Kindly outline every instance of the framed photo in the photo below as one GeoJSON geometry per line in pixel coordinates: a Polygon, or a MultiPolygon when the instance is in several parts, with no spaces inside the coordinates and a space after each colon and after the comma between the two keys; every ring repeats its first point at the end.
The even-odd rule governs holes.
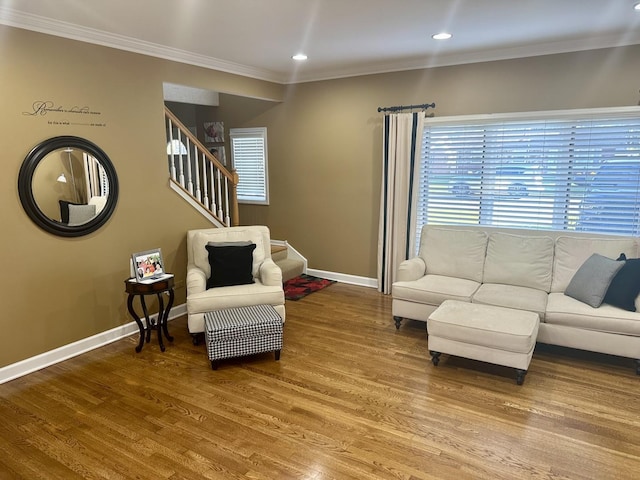
{"type": "Polygon", "coordinates": [[[225,150],[223,145],[219,145],[221,146],[214,146],[209,148],[210,153],[216,157],[222,164],[226,166],[226,159],[225,150]]]}
{"type": "Polygon", "coordinates": [[[165,276],[164,265],[161,249],[148,250],[143,252],[134,253],[132,256],[132,261],[135,274],[135,278],[137,282],[153,281],[161,278],[165,276]]]}
{"type": "Polygon", "coordinates": [[[224,142],[224,127],[223,122],[207,122],[203,123],[205,135],[205,142],[214,143],[220,143],[224,142]]]}

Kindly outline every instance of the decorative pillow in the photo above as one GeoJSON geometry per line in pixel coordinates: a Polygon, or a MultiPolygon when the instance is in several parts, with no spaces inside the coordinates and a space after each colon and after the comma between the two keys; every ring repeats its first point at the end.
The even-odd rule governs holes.
{"type": "Polygon", "coordinates": [[[207,244],[205,247],[208,252],[209,263],[211,274],[207,280],[206,289],[225,286],[249,284],[254,283],[252,271],[253,257],[253,251],[257,248],[255,244],[251,243],[247,245],[229,245],[219,246],[207,244]]]}
{"type": "Polygon", "coordinates": [[[622,267],[613,279],[605,296],[603,302],[623,309],[629,311],[636,312],[635,300],[640,294],[640,259],[626,259],[626,255],[622,254],[617,261],[624,261],[622,267]]]}
{"type": "Polygon", "coordinates": [[[205,247],[210,242],[218,242],[222,243],[231,242],[241,242],[248,241],[256,245],[253,255],[252,273],[254,277],[259,278],[259,267],[266,257],[265,248],[269,248],[269,243],[264,241],[263,233],[260,231],[247,226],[247,229],[238,229],[241,227],[233,227],[229,228],[214,228],[202,231],[196,231],[191,242],[193,264],[204,271],[207,278],[211,276],[208,252],[205,247]]]}
{"type": "Polygon", "coordinates": [[[624,263],[594,253],[581,265],[572,278],[564,293],[569,296],[589,305],[592,307],[597,308],[601,305],[609,287],[619,270],[623,267],[624,263]]]}
{"type": "Polygon", "coordinates": [[[75,205],[71,204],[68,206],[69,210],[69,216],[68,225],[76,225],[83,224],[95,217],[96,213],[96,205],[75,205]]]}
{"type": "Polygon", "coordinates": [[[63,200],[59,200],[60,212],[61,218],[61,222],[66,224],[69,223],[69,205],[83,205],[85,204],[75,203],[63,200]]]}
{"type": "Polygon", "coordinates": [[[222,242],[208,241],[207,245],[219,247],[232,246],[247,246],[252,244],[252,242],[247,240],[248,241],[236,241],[222,242]]]}

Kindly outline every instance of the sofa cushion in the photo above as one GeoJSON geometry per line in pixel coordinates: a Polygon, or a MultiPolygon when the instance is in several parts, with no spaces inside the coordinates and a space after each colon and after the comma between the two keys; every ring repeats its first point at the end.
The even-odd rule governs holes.
{"type": "Polygon", "coordinates": [[[402,281],[394,282],[392,289],[392,295],[394,299],[413,301],[419,303],[434,305],[440,305],[445,299],[453,299],[466,302],[470,302],[472,296],[481,284],[471,280],[459,278],[428,274],[420,279],[412,281],[402,281]]]}
{"type": "Polygon", "coordinates": [[[610,258],[617,258],[621,252],[632,258],[637,256],[637,240],[633,238],[623,239],[612,239],[597,237],[561,236],[556,239],[555,246],[555,253],[551,291],[558,293],[564,292],[578,268],[595,252],[610,258]]]}
{"type": "Polygon", "coordinates": [[[544,291],[527,287],[499,284],[484,283],[480,286],[472,298],[472,303],[497,306],[520,310],[525,310],[537,313],[541,321],[544,320],[548,294],[544,291]]]}
{"type": "Polygon", "coordinates": [[[487,234],[481,231],[460,229],[450,229],[428,226],[422,229],[421,243],[418,255],[423,258],[426,264],[428,274],[432,274],[471,280],[481,283],[487,240],[487,234]]]}
{"type": "Polygon", "coordinates": [[[635,313],[636,309],[635,301],[640,293],[640,259],[627,259],[623,254],[618,260],[625,260],[623,266],[613,279],[604,298],[604,303],[606,303],[635,313]]]}
{"type": "Polygon", "coordinates": [[[251,243],[246,245],[222,244],[218,244],[211,242],[205,246],[208,252],[211,275],[207,280],[207,289],[234,285],[241,285],[254,283],[252,272],[253,255],[256,245],[251,243]]]}
{"type": "Polygon", "coordinates": [[[545,323],[580,329],[624,335],[640,336],[640,321],[637,313],[624,310],[605,304],[598,308],[594,308],[562,293],[549,293],[545,318],[545,323]]]}
{"type": "Polygon", "coordinates": [[[625,263],[597,254],[592,254],[579,268],[575,273],[565,291],[566,295],[589,305],[597,309],[602,303],[606,293],[613,279],[625,263]]]}
{"type": "Polygon", "coordinates": [[[493,233],[489,236],[484,271],[483,283],[492,283],[528,287],[549,292],[551,285],[554,248],[554,243],[552,238],[544,236],[523,236],[501,233],[493,233]]]}
{"type": "Polygon", "coordinates": [[[188,314],[204,313],[209,311],[226,308],[230,308],[253,305],[257,304],[284,305],[284,292],[281,285],[277,286],[265,286],[257,278],[253,284],[232,286],[216,288],[193,294],[189,294],[186,301],[188,314]]]}

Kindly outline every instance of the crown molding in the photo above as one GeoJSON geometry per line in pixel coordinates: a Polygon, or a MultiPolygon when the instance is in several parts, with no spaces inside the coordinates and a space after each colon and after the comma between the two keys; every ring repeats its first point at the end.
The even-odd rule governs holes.
{"type": "Polygon", "coordinates": [[[278,83],[283,83],[283,78],[276,73],[190,52],[129,37],[105,32],[100,30],[89,28],[66,22],[53,20],[42,16],[28,14],[4,7],[0,7],[0,24],[79,41],[164,59],[257,79],[278,83]]]}
{"type": "Polygon", "coordinates": [[[426,55],[419,58],[405,59],[401,61],[382,63],[369,63],[358,66],[354,65],[341,69],[325,69],[322,74],[312,73],[306,75],[302,72],[284,83],[291,84],[330,80],[357,76],[372,75],[414,70],[505,60],[585,51],[628,46],[640,44],[640,31],[636,32],[629,32],[622,38],[618,35],[603,36],[557,42],[551,42],[515,47],[470,52],[435,55],[426,55]]]}
{"type": "Polygon", "coordinates": [[[615,35],[608,35],[563,41],[461,53],[425,55],[418,58],[405,59],[400,61],[381,63],[377,62],[358,64],[353,63],[346,67],[305,72],[301,69],[292,74],[280,74],[274,71],[256,68],[128,37],[114,34],[36,15],[23,13],[7,7],[0,7],[0,24],[126,51],[256,79],[282,84],[293,84],[396,72],[530,57],[626,46],[640,44],[640,31],[626,32],[625,36],[615,35]]]}

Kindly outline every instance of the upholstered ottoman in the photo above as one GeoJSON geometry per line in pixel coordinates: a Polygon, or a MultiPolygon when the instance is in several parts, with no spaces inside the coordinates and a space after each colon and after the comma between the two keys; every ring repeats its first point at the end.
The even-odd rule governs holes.
{"type": "Polygon", "coordinates": [[[536,342],[539,325],[538,313],[501,307],[450,300],[446,300],[428,317],[428,345],[433,364],[437,367],[441,353],[445,353],[504,366],[515,368],[517,372],[517,384],[522,385],[530,363],[536,342]]]}
{"type": "Polygon", "coordinates": [[[257,305],[212,311],[205,314],[205,340],[212,369],[216,370],[220,360],[227,358],[236,357],[271,351],[275,351],[275,359],[279,360],[283,342],[283,321],[272,305],[257,305]]]}

